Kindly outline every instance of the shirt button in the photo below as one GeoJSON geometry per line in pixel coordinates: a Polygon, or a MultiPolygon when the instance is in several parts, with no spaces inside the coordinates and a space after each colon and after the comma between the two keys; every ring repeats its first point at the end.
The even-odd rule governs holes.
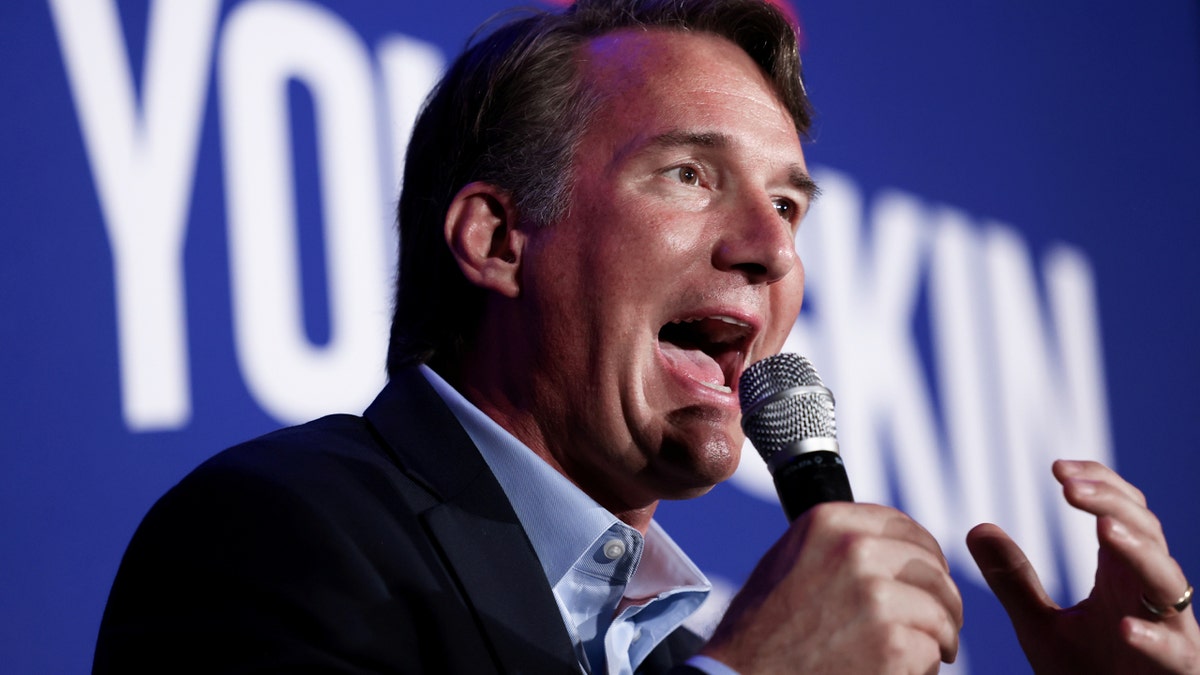
{"type": "Polygon", "coordinates": [[[604,555],[610,560],[615,560],[623,556],[626,550],[624,542],[620,540],[612,540],[604,544],[603,551],[604,555]]]}

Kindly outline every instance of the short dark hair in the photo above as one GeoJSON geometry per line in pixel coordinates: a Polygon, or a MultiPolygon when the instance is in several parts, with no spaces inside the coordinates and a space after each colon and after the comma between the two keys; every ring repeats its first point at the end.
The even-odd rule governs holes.
{"type": "Polygon", "coordinates": [[[400,234],[400,262],[387,363],[390,376],[406,365],[425,363],[444,373],[453,368],[477,332],[486,292],[466,281],[444,241],[444,217],[454,196],[467,184],[482,180],[507,192],[513,198],[521,225],[544,226],[561,218],[568,207],[574,151],[597,105],[597,95],[584,87],[575,61],[580,49],[590,39],[626,28],[659,28],[709,33],[729,39],[743,49],[769,78],[801,137],[807,136],[812,114],[802,83],[795,28],[780,11],[763,0],[579,0],[563,13],[533,11],[503,24],[469,44],[429,96],[414,127],[407,155],[398,215],[400,234]]]}

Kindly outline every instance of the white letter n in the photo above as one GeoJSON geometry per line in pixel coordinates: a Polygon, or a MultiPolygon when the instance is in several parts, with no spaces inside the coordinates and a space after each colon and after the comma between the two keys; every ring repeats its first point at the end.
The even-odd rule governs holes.
{"type": "Polygon", "coordinates": [[[1044,269],[1049,315],[1043,320],[1030,253],[1014,231],[994,226],[986,237],[986,267],[992,299],[991,305],[997,361],[995,367],[999,386],[1002,445],[1012,510],[1008,531],[1021,544],[1035,568],[1041,571],[1045,589],[1061,601],[1073,602],[1085,596],[1091,587],[1096,561],[1095,519],[1068,506],[1048,471],[1051,458],[1092,459],[1112,465],[1102,357],[1093,276],[1082,254],[1062,246],[1045,256],[1044,269]],[[1052,535],[1060,534],[1069,592],[1060,596],[1053,554],[1052,535]],[[1057,523],[1046,522],[1049,515],[1057,515],[1057,523]]]}

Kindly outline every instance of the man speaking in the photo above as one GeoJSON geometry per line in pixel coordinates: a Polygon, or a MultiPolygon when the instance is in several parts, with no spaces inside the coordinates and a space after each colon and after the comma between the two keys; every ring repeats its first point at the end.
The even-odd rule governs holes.
{"type": "MultiPolygon", "coordinates": [[[[706,672],[927,673],[956,657],[962,602],[936,541],[904,513],[878,505],[830,502],[801,515],[763,559],[707,644],[679,626],[704,600],[710,583],[652,519],[659,500],[697,497],[734,472],[742,443],[736,383],[747,365],[778,352],[800,309],[805,277],[794,234],[816,192],[800,146],[810,121],[793,28],[763,0],[582,0],[563,13],[531,13],[496,28],[461,54],[425,105],[409,147],[400,206],[401,264],[388,361],[389,383],[362,416],[335,415],[259,438],[217,455],[170,491],[147,516],[126,553],[103,619],[95,662],[96,672],[423,672],[622,673],[698,669],[706,672]]],[[[1200,635],[1190,606],[1190,588],[1139,492],[1100,465],[1063,462],[1054,467],[1069,503],[1099,517],[1102,550],[1095,592],[1071,611],[1052,606],[1013,542],[991,525],[974,530],[971,549],[1010,614],[1031,663],[1044,672],[1200,672],[1200,635]]]]}

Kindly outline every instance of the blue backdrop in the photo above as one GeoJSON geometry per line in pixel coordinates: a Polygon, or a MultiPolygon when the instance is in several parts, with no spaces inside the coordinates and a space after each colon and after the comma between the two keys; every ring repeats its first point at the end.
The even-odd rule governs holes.
{"type": "MultiPolygon", "coordinates": [[[[0,5],[0,346],[4,450],[0,458],[0,665],[12,673],[86,672],[106,595],[128,538],[153,501],[200,461],[231,443],[329,411],[360,411],[382,381],[393,207],[407,125],[442,63],[506,0],[371,1],[234,0],[26,0],[0,5]]],[[[968,604],[959,672],[1004,673],[1026,669],[1003,613],[973,570],[960,541],[975,521],[999,521],[1027,548],[1054,595],[1066,602],[1086,592],[1095,558],[1093,525],[1061,509],[1048,465],[1057,456],[1104,458],[1147,492],[1186,573],[1200,576],[1200,545],[1194,540],[1200,309],[1200,19],[1191,0],[936,3],[797,1],[789,6],[802,26],[807,83],[819,115],[808,161],[826,192],[799,236],[810,287],[791,347],[811,355],[838,396],[842,445],[859,498],[898,504],[927,525],[945,547],[968,604]]],[[[663,505],[660,518],[727,597],[785,525],[760,466],[746,461],[734,479],[694,502],[663,505]]]]}

